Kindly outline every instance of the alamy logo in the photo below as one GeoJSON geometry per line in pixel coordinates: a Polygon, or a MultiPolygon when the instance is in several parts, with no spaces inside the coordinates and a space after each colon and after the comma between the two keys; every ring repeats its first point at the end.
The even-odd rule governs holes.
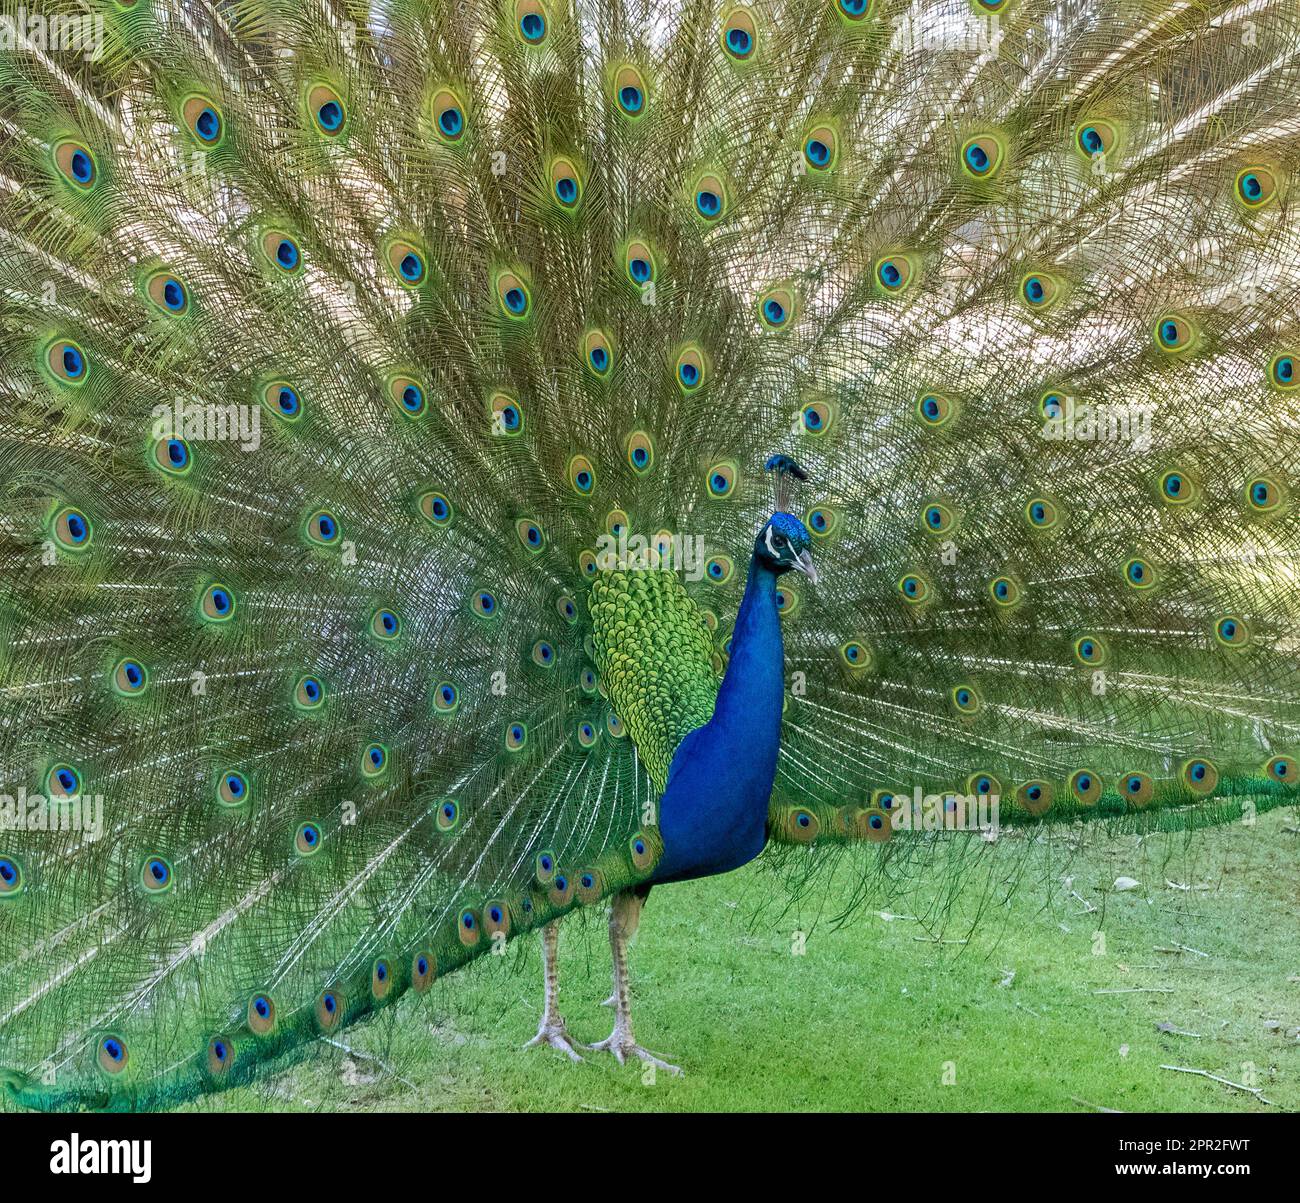
{"type": "Polygon", "coordinates": [[[1041,433],[1043,438],[1055,441],[1082,442],[1131,442],[1137,450],[1147,450],[1151,444],[1151,426],[1155,405],[1142,403],[1124,404],[1092,404],[1066,398],[1051,400],[1045,404],[1044,412],[1046,419],[1041,433]]]}
{"type": "Polygon", "coordinates": [[[682,571],[687,581],[696,582],[703,579],[706,559],[703,549],[703,538],[698,536],[662,533],[650,538],[637,534],[630,534],[622,527],[617,535],[603,534],[597,538],[596,565],[600,571],[682,571]]]}
{"type": "Polygon", "coordinates": [[[95,841],[102,835],[104,827],[104,796],[99,794],[84,794],[63,798],[49,798],[40,794],[29,794],[24,786],[19,788],[16,796],[6,793],[0,794],[0,831],[46,832],[75,831],[83,833],[88,841],[95,841]]]}
{"type": "Polygon", "coordinates": [[[153,407],[151,414],[153,419],[152,436],[159,441],[174,438],[190,441],[223,441],[240,442],[242,451],[254,453],[260,446],[261,411],[259,406],[234,403],[225,405],[211,403],[183,402],[178,399],[170,406],[160,404],[153,407]]]}
{"type": "Polygon", "coordinates": [[[73,1132],[68,1140],[55,1140],[51,1145],[50,1174],[107,1174],[130,1175],[133,1182],[143,1184],[151,1181],[151,1162],[152,1142],[148,1140],[115,1140],[80,1138],[79,1133],[73,1132]]]}
{"type": "Polygon", "coordinates": [[[978,831],[990,840],[996,839],[999,829],[1000,794],[925,794],[917,785],[910,800],[904,794],[895,794],[889,820],[895,830],[930,831],[978,831]]]}
{"type": "Polygon", "coordinates": [[[63,13],[48,16],[38,12],[30,12],[24,4],[13,11],[0,15],[0,51],[8,54],[22,51],[28,47],[49,54],[67,54],[80,55],[90,62],[96,62],[102,55],[105,41],[105,16],[88,12],[80,14],[63,13]]]}

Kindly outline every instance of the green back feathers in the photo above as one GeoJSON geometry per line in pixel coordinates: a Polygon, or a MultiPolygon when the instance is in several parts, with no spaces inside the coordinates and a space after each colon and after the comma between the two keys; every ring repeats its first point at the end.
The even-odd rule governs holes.
{"type": "Polygon", "coordinates": [[[715,667],[720,665],[704,618],[673,571],[635,570],[602,573],[593,583],[589,600],[595,656],[609,700],[626,728],[657,790],[664,790],[673,753],[684,735],[707,722],[712,715],[719,679],[715,667]]]}

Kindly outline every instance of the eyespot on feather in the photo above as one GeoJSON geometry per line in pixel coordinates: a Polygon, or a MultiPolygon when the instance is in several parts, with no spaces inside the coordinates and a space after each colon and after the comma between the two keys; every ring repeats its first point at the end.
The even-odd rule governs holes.
{"type": "Polygon", "coordinates": [[[488,407],[492,434],[496,436],[515,437],[524,431],[524,411],[517,398],[509,393],[498,391],[489,396],[488,407]]]}
{"type": "Polygon", "coordinates": [[[1128,772],[1121,777],[1119,785],[1119,793],[1134,807],[1140,809],[1145,808],[1152,799],[1154,792],[1154,786],[1152,780],[1147,774],[1139,772],[1128,772]]]}
{"type": "Polygon", "coordinates": [[[139,871],[139,881],[145,892],[154,895],[160,895],[171,890],[174,880],[172,866],[168,860],[158,855],[150,855],[142,862],[139,871]]]}
{"type": "Polygon", "coordinates": [[[438,802],[434,809],[435,826],[440,833],[447,834],[455,830],[459,824],[460,816],[459,804],[452,798],[444,798],[438,802]]]}
{"type": "Polygon", "coordinates": [[[436,979],[436,961],[432,954],[427,951],[420,951],[413,954],[411,961],[411,987],[417,993],[426,993],[436,979]]]}
{"type": "Polygon", "coordinates": [[[163,313],[168,316],[182,316],[188,311],[189,305],[188,293],[182,281],[169,271],[156,271],[146,279],[145,291],[150,301],[163,313]]]}
{"type": "Polygon", "coordinates": [[[325,83],[318,83],[310,88],[306,97],[306,106],[316,131],[328,138],[337,138],[345,132],[348,122],[348,112],[343,99],[335,89],[325,83]]]}
{"type": "Polygon", "coordinates": [[[1238,172],[1235,179],[1234,192],[1237,201],[1248,210],[1261,209],[1276,197],[1278,190],[1278,179],[1273,169],[1265,166],[1248,166],[1238,172]]]}
{"type": "Polygon", "coordinates": [[[293,697],[294,703],[299,709],[311,711],[318,709],[323,705],[326,693],[322,680],[314,675],[304,675],[298,679],[295,685],[293,697]]]}
{"type": "Polygon", "coordinates": [[[839,154],[839,136],[835,127],[828,123],[816,122],[807,129],[802,141],[801,151],[806,168],[815,175],[832,171],[837,166],[839,154]]]}
{"type": "Polygon", "coordinates": [[[596,487],[596,473],[592,463],[586,456],[578,454],[571,457],[567,469],[567,478],[570,486],[577,494],[585,496],[591,494],[596,487]]]}
{"type": "Polygon", "coordinates": [[[261,391],[262,403],[277,419],[288,422],[296,421],[303,412],[302,400],[296,388],[288,382],[277,380],[265,384],[261,391]]]}
{"type": "Polygon", "coordinates": [[[582,350],[584,365],[593,375],[602,379],[608,376],[613,366],[613,347],[607,335],[599,329],[587,330],[583,337],[582,350]]]}
{"type": "Polygon", "coordinates": [[[277,1015],[275,1003],[269,994],[257,993],[250,999],[246,1013],[247,1026],[256,1036],[267,1036],[275,1030],[277,1015]]]}
{"type": "Polygon", "coordinates": [[[738,472],[736,464],[729,460],[716,462],[707,470],[705,479],[707,493],[711,498],[723,499],[732,495],[737,484],[738,472]]]}
{"type": "Polygon", "coordinates": [[[362,775],[367,778],[372,779],[382,776],[386,773],[389,765],[389,753],[386,745],[377,742],[369,744],[363,752],[360,764],[362,775]]]}
{"type": "Polygon", "coordinates": [[[112,672],[112,685],[116,693],[124,697],[133,697],[142,694],[148,686],[148,673],[144,666],[136,659],[128,657],[119,660],[112,672]]]}
{"type": "Polygon", "coordinates": [[[1078,769],[1071,775],[1069,783],[1071,792],[1076,802],[1082,806],[1089,807],[1095,806],[1101,796],[1103,788],[1102,779],[1095,773],[1088,769],[1078,769]]]}
{"type": "Polygon", "coordinates": [[[1049,783],[1041,780],[1030,780],[1020,785],[1015,792],[1015,802],[1035,818],[1044,814],[1051,808],[1053,801],[1053,789],[1049,783]]]}
{"type": "Polygon", "coordinates": [[[418,505],[421,515],[434,526],[441,527],[448,525],[453,517],[453,508],[446,496],[438,492],[430,491],[421,495],[418,505]]]}
{"type": "Polygon", "coordinates": [[[243,805],[250,799],[251,793],[247,779],[242,773],[234,770],[228,770],[219,775],[217,783],[217,797],[220,804],[227,807],[243,805]]]}
{"type": "Polygon", "coordinates": [[[520,275],[512,271],[502,271],[495,278],[495,290],[501,312],[511,321],[521,321],[529,315],[531,307],[531,296],[527,285],[520,275]]]}
{"type": "Polygon", "coordinates": [[[237,600],[234,593],[221,583],[212,583],[201,593],[198,604],[200,616],[207,623],[223,623],[232,620],[237,610],[237,600]]]}
{"type": "Polygon", "coordinates": [[[94,187],[99,177],[98,165],[94,154],[86,144],[75,139],[64,139],[55,144],[52,154],[55,166],[64,179],[75,188],[81,191],[88,191],[94,187]]]}
{"type": "Polygon", "coordinates": [[[1153,334],[1157,347],[1163,352],[1170,355],[1181,355],[1193,349],[1197,340],[1197,328],[1190,318],[1180,313],[1172,312],[1164,315],[1158,319],[1153,328],[1153,334]]]}
{"type": "Polygon", "coordinates": [[[1198,795],[1208,795],[1213,793],[1218,784],[1219,774],[1216,766],[1206,758],[1193,758],[1183,763],[1180,772],[1181,780],[1186,788],[1198,795]]]}
{"type": "Polygon", "coordinates": [[[307,857],[317,854],[323,842],[321,831],[318,825],[309,821],[301,823],[295,832],[294,847],[298,855],[302,857],[307,857]]]}
{"type": "Polygon", "coordinates": [[[340,1026],[346,1009],[345,999],[341,992],[335,989],[327,989],[321,993],[316,1002],[314,1012],[317,1027],[323,1032],[329,1032],[340,1026]]]}
{"type": "Polygon", "coordinates": [[[385,259],[399,284],[404,288],[413,289],[420,287],[425,281],[427,273],[427,259],[423,250],[414,243],[404,238],[395,238],[386,243],[384,250],[385,259]]]}
{"type": "Polygon", "coordinates": [[[514,27],[521,41],[527,46],[535,47],[543,45],[549,36],[550,22],[546,8],[540,0],[515,0],[514,9],[514,27]]]}
{"type": "Polygon", "coordinates": [[[793,290],[788,286],[779,286],[769,289],[760,295],[757,302],[758,314],[762,326],[769,331],[778,332],[786,330],[792,325],[795,314],[796,299],[793,290]]]}
{"type": "Polygon", "coordinates": [[[614,71],[613,78],[613,98],[618,111],[626,119],[633,122],[638,122],[644,118],[649,106],[649,93],[645,77],[639,69],[630,64],[625,64],[614,71]]]}
{"type": "Polygon", "coordinates": [[[226,127],[222,110],[213,100],[200,94],[191,94],[181,104],[181,120],[199,148],[206,151],[216,149],[225,141],[226,127]]]}
{"type": "Polygon", "coordinates": [[[604,891],[604,880],[600,870],[594,869],[580,870],[576,876],[575,895],[579,904],[585,906],[594,905],[600,901],[604,891]]]}
{"type": "Polygon", "coordinates": [[[305,525],[305,531],[309,540],[319,545],[328,547],[337,545],[340,541],[341,530],[335,516],[328,510],[316,510],[309,516],[305,525]]]}
{"type": "Polygon", "coordinates": [[[466,947],[473,948],[479,943],[482,924],[478,912],[471,908],[465,908],[460,911],[457,920],[457,932],[460,942],[466,947]]]}
{"type": "Polygon", "coordinates": [[[401,621],[398,615],[393,610],[386,608],[379,608],[372,615],[369,626],[370,633],[378,639],[389,642],[397,639],[401,633],[401,621]]]}
{"type": "Polygon", "coordinates": [[[210,1078],[218,1080],[227,1076],[236,1061],[236,1048],[233,1042],[223,1035],[209,1037],[206,1050],[206,1068],[210,1078]]]}
{"type": "Polygon", "coordinates": [[[1265,767],[1266,774],[1274,781],[1280,784],[1293,787],[1300,783],[1300,771],[1298,771],[1296,761],[1290,756],[1283,755],[1274,757],[1268,761],[1265,767]]]}
{"type": "Polygon", "coordinates": [[[450,87],[442,87],[435,91],[431,99],[429,109],[432,127],[437,139],[447,145],[452,146],[459,142],[466,132],[467,122],[465,106],[458,95],[450,87]]]}
{"type": "Polygon", "coordinates": [[[70,339],[55,339],[46,347],[43,359],[46,366],[57,382],[75,387],[83,384],[88,377],[90,369],[90,363],[84,351],[78,343],[70,339]]]}
{"type": "Polygon", "coordinates": [[[569,156],[558,155],[551,160],[548,172],[551,197],[562,211],[571,212],[577,209],[582,200],[583,182],[576,164],[569,156]]]}
{"type": "Polygon", "coordinates": [[[303,262],[300,247],[295,237],[281,229],[274,228],[264,231],[260,238],[259,243],[262,254],[271,267],[286,275],[296,275],[302,270],[303,262]]]}
{"type": "Polygon", "coordinates": [[[701,348],[690,343],[679,352],[675,366],[675,377],[678,387],[683,393],[690,394],[699,389],[706,381],[708,375],[707,362],[701,348]]]}
{"type": "Polygon", "coordinates": [[[948,425],[956,414],[956,407],[950,398],[937,392],[923,392],[916,402],[916,415],[924,427],[939,428],[948,425]]]}
{"type": "Polygon", "coordinates": [[[728,192],[725,183],[719,175],[711,172],[705,172],[696,179],[692,189],[693,210],[697,217],[707,224],[714,223],[724,216],[729,206],[728,192]]]}
{"type": "Polygon", "coordinates": [[[780,822],[780,828],[787,841],[798,843],[809,844],[816,840],[820,832],[820,823],[817,817],[812,811],[802,807],[790,807],[783,812],[780,822]]]}
{"type": "Polygon", "coordinates": [[[82,778],[80,772],[69,764],[56,764],[46,774],[46,791],[49,798],[64,799],[80,796],[82,787],[82,778]]]}
{"type": "Polygon", "coordinates": [[[967,176],[982,181],[994,178],[1002,168],[1005,155],[1005,149],[1000,138],[991,132],[970,137],[963,143],[960,152],[961,167],[967,176]]]}
{"type": "Polygon", "coordinates": [[[407,375],[396,375],[389,378],[387,385],[388,395],[401,413],[408,418],[416,418],[423,417],[427,411],[427,403],[426,388],[417,380],[407,375]]]}
{"type": "Polygon", "coordinates": [[[82,551],[88,548],[93,540],[93,526],[84,512],[74,507],[66,506],[56,511],[51,524],[51,529],[54,539],[62,549],[69,551],[82,551]]]}
{"type": "Polygon", "coordinates": [[[720,30],[720,40],[722,48],[729,58],[738,63],[745,63],[754,60],[758,47],[758,25],[752,12],[747,7],[735,7],[724,12],[720,30]]]}
{"type": "Polygon", "coordinates": [[[877,289],[887,295],[896,295],[906,290],[912,280],[914,269],[911,258],[905,254],[897,253],[878,259],[874,268],[874,278],[877,289]]]}
{"type": "Polygon", "coordinates": [[[96,1063],[99,1069],[107,1075],[114,1077],[126,1071],[129,1060],[129,1054],[125,1042],[117,1034],[109,1033],[96,1038],[96,1063]]]}

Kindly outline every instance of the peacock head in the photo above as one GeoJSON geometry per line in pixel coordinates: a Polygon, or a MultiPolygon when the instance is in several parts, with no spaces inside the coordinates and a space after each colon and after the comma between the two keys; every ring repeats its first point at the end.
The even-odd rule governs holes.
{"type": "Polygon", "coordinates": [[[817,575],[810,553],[811,537],[803,523],[794,515],[784,512],[777,512],[771,516],[756,538],[753,555],[762,564],[778,575],[794,570],[804,573],[815,584],[817,575]]]}

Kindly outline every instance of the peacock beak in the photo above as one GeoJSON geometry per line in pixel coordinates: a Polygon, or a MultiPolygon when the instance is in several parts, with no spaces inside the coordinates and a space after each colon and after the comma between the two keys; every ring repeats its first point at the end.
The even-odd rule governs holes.
{"type": "Polygon", "coordinates": [[[818,576],[809,551],[804,550],[799,552],[797,560],[792,566],[797,570],[805,574],[813,584],[817,584],[818,576]]]}

